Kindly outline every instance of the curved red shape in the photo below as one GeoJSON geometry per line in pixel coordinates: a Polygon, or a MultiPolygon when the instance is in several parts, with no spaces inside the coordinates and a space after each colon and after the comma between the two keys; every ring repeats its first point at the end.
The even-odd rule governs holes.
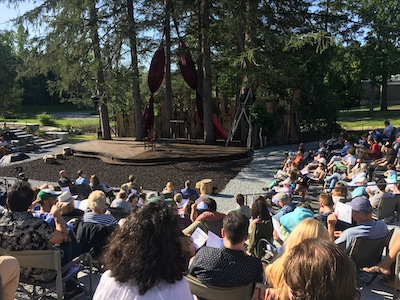
{"type": "Polygon", "coordinates": [[[159,47],[155,53],[151,61],[150,68],[148,74],[148,86],[151,92],[151,93],[155,93],[161,85],[163,81],[164,77],[165,63],[165,54],[164,49],[163,47],[159,47]]]}
{"type": "Polygon", "coordinates": [[[178,52],[178,62],[181,72],[182,75],[185,81],[193,90],[197,90],[198,86],[198,76],[195,64],[188,49],[184,46],[182,42],[179,43],[178,52]]]}
{"type": "Polygon", "coordinates": [[[148,103],[142,116],[142,124],[144,128],[146,131],[146,136],[153,126],[154,122],[154,100],[152,94],[148,103]]]}

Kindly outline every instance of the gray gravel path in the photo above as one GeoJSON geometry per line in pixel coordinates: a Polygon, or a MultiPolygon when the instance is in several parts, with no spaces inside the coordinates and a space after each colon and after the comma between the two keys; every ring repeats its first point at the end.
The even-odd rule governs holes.
{"type": "MultiPolygon", "coordinates": [[[[273,147],[261,149],[254,152],[253,160],[227,184],[220,194],[211,196],[217,201],[218,210],[222,212],[226,212],[235,207],[236,204],[235,197],[238,193],[248,196],[249,201],[253,194],[266,193],[261,189],[267,186],[273,179],[273,177],[285,158],[285,153],[291,150],[296,151],[299,145],[282,145],[273,147]]],[[[316,146],[317,143],[306,143],[306,150],[316,146]]]]}

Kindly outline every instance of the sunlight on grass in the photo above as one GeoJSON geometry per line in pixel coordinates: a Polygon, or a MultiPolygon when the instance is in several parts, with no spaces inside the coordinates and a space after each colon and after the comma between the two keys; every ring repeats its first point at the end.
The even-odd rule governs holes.
{"type": "Polygon", "coordinates": [[[69,137],[68,141],[69,143],[73,143],[85,141],[93,140],[97,139],[97,134],[93,133],[94,134],[88,133],[87,134],[77,135],[70,134],[69,137]]]}
{"type": "Polygon", "coordinates": [[[395,106],[390,106],[388,111],[380,111],[376,107],[374,111],[370,112],[368,108],[359,108],[340,112],[339,123],[344,129],[349,130],[363,130],[363,131],[375,129],[380,128],[380,129],[384,128],[383,122],[388,119],[389,119],[392,125],[396,127],[400,127],[400,105],[393,105],[395,106]]]}

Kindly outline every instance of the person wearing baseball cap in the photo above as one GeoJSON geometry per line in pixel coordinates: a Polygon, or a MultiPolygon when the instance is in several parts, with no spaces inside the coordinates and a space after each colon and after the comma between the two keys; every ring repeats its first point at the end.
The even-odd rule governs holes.
{"type": "Polygon", "coordinates": [[[331,236],[332,241],[333,241],[337,244],[346,243],[346,250],[349,251],[354,242],[356,238],[360,237],[364,237],[370,239],[379,239],[387,236],[389,233],[386,223],[381,220],[374,220],[372,217],[372,213],[373,209],[368,199],[363,197],[356,197],[350,202],[346,205],[350,205],[352,209],[352,218],[357,222],[357,226],[349,228],[343,231],[337,239],[335,240],[334,236],[335,232],[335,226],[338,220],[338,217],[336,213],[332,213],[332,214],[328,216],[328,230],[331,236]]]}
{"type": "Polygon", "coordinates": [[[287,194],[287,193],[280,192],[275,195],[278,202],[278,205],[281,207],[273,217],[275,219],[279,221],[282,216],[294,210],[294,205],[291,201],[290,197],[287,194]]]}

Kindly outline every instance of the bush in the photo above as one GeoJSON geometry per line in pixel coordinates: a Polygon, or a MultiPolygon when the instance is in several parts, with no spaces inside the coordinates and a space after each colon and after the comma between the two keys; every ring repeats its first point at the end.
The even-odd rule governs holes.
{"type": "Polygon", "coordinates": [[[44,112],[42,113],[37,115],[37,119],[38,119],[40,124],[44,126],[56,126],[56,122],[53,116],[52,115],[47,113],[48,112],[44,112]]]}

